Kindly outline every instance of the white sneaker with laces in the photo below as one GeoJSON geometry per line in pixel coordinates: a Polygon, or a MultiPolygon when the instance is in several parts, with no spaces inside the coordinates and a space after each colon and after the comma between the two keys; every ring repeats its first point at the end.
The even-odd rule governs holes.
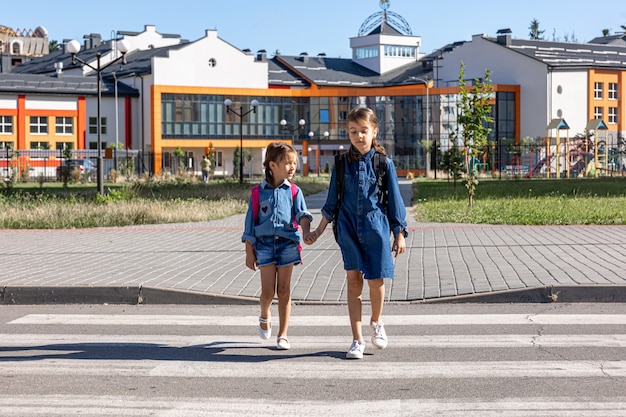
{"type": "Polygon", "coordinates": [[[370,326],[372,332],[372,336],[371,341],[374,346],[379,349],[383,349],[387,347],[388,342],[383,322],[378,322],[371,321],[370,326]]]}
{"type": "Polygon", "coordinates": [[[364,341],[362,341],[354,340],[349,350],[346,355],[347,360],[348,359],[362,359],[364,351],[365,345],[364,341]]]}

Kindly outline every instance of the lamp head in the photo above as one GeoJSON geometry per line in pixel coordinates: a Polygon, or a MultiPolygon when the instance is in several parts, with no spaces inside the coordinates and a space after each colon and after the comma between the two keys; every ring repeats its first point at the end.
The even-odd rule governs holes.
{"type": "Polygon", "coordinates": [[[285,127],[287,123],[288,122],[284,119],[280,120],[280,125],[283,127],[285,127]]]}
{"type": "Polygon", "coordinates": [[[312,140],[315,134],[313,133],[315,132],[310,131],[308,134],[308,135],[312,140]]]}
{"type": "Polygon", "coordinates": [[[258,100],[254,99],[250,103],[253,109],[253,113],[256,113],[257,108],[259,104],[258,100]]]}
{"type": "Polygon", "coordinates": [[[300,127],[303,128],[305,126],[306,122],[304,119],[300,119],[299,122],[298,121],[300,127]]]}
{"type": "Polygon", "coordinates": [[[66,49],[72,56],[72,65],[76,65],[76,55],[80,50],[80,43],[76,40],[70,40],[66,45],[66,49]]]}
{"type": "Polygon", "coordinates": [[[325,131],[324,134],[323,134],[326,139],[329,137],[329,132],[327,131],[325,131]]]}
{"type": "Polygon", "coordinates": [[[225,101],[224,99],[224,104],[227,108],[227,111],[230,111],[230,107],[232,106],[232,100],[230,99],[226,99],[225,101]]]}

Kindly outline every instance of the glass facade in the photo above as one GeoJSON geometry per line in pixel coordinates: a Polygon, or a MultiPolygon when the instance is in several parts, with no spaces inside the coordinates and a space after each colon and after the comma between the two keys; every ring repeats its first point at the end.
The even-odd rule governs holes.
{"type": "MultiPolygon", "coordinates": [[[[345,118],[351,109],[358,106],[367,106],[375,111],[379,120],[379,135],[377,140],[394,159],[400,159],[404,168],[423,168],[425,151],[422,147],[426,138],[437,143],[442,150],[448,149],[452,144],[450,140],[457,130],[456,104],[459,98],[456,94],[444,95],[430,94],[428,104],[425,96],[356,96],[334,97],[257,97],[245,96],[229,97],[221,95],[181,94],[163,93],[162,98],[162,137],[163,141],[181,139],[196,139],[203,142],[209,139],[219,148],[219,139],[239,139],[241,126],[243,139],[292,140],[297,144],[302,140],[313,138],[312,143],[337,144],[349,145],[345,118]],[[260,101],[256,113],[251,112],[241,120],[236,114],[227,112],[223,101],[228,98],[233,101],[232,108],[238,113],[245,113],[251,108],[250,103],[254,98],[260,101]],[[305,119],[306,125],[300,129],[298,121],[305,119]],[[324,132],[329,132],[328,139],[322,139],[324,132]],[[280,123],[283,118],[287,122],[284,127],[280,123]],[[425,125],[428,112],[429,126],[425,125]]],[[[506,137],[512,139],[515,135],[515,93],[504,92],[495,94],[496,104],[491,111],[495,121],[489,140],[506,137]]]]}

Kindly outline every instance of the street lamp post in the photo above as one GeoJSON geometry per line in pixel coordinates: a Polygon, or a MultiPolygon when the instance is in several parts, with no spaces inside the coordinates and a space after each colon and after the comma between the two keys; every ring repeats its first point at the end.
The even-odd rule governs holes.
{"type": "MultiPolygon", "coordinates": [[[[320,171],[321,149],[321,135],[318,135],[317,143],[318,142],[316,153],[316,158],[317,174],[318,178],[320,175],[320,171]]],[[[323,133],[324,139],[328,139],[329,135],[329,134],[328,130],[323,133]]],[[[315,133],[311,131],[308,135],[312,141],[315,134],[315,133]]]]}
{"type": "Polygon", "coordinates": [[[240,183],[243,183],[243,118],[250,113],[256,113],[257,108],[259,103],[257,99],[253,99],[250,104],[253,107],[245,112],[244,113],[242,104],[239,107],[239,111],[234,110],[232,107],[233,102],[229,99],[227,99],[223,102],[227,109],[227,113],[229,112],[234,114],[239,117],[240,125],[239,131],[240,135],[240,140],[239,177],[240,183]]]}
{"type": "Polygon", "coordinates": [[[104,175],[103,166],[102,143],[101,108],[102,89],[101,87],[102,75],[102,71],[108,67],[121,60],[124,65],[126,62],[126,54],[130,48],[130,43],[125,39],[121,39],[116,42],[117,49],[122,55],[112,60],[105,65],[101,65],[101,52],[96,54],[96,67],[76,56],[80,49],[80,43],[76,40],[72,40],[65,45],[67,50],[72,56],[72,66],[78,62],[88,67],[96,72],[97,78],[97,187],[99,195],[104,195],[104,175]]]}
{"type": "MultiPolygon", "coordinates": [[[[295,139],[299,134],[299,130],[303,132],[306,124],[306,122],[303,118],[298,121],[298,126],[293,126],[288,124],[287,120],[283,119],[280,122],[281,129],[288,130],[292,135],[292,143],[295,144],[295,139]]],[[[302,147],[302,156],[303,160],[302,175],[305,176],[308,172],[308,152],[304,150],[306,145],[303,140],[302,147]]]]}

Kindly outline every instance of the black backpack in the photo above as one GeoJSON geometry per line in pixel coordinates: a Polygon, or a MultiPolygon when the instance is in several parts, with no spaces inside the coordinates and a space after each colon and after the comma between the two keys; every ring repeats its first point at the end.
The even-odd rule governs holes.
{"type": "MultiPolygon", "coordinates": [[[[376,175],[376,179],[379,197],[379,202],[383,207],[386,214],[388,199],[388,193],[386,175],[387,164],[386,155],[377,151],[374,155],[372,162],[376,175]]],[[[335,211],[333,215],[332,224],[333,231],[336,241],[337,239],[337,228],[338,216],[343,197],[343,184],[345,173],[345,164],[344,160],[346,156],[346,151],[335,155],[335,176],[337,184],[337,203],[335,211]]]]}

